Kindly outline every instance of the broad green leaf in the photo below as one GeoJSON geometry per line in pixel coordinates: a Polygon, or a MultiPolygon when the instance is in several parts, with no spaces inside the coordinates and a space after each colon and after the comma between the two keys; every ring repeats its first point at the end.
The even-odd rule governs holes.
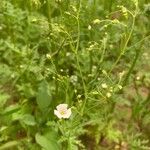
{"type": "Polygon", "coordinates": [[[18,111],[20,108],[21,107],[17,104],[13,104],[15,105],[11,105],[6,108],[3,112],[2,114],[5,115],[9,115],[13,113],[18,111]]]}
{"type": "Polygon", "coordinates": [[[18,120],[19,120],[23,122],[25,124],[30,126],[34,126],[36,123],[34,116],[33,116],[30,114],[24,114],[20,111],[17,112],[12,114],[12,120],[15,120],[13,121],[18,120]]]}
{"type": "Polygon", "coordinates": [[[57,142],[55,138],[55,135],[52,140],[52,138],[50,138],[46,137],[48,136],[40,135],[38,132],[35,137],[37,143],[45,150],[59,150],[59,148],[57,144],[57,142]]]}
{"type": "Polygon", "coordinates": [[[6,150],[10,148],[11,149],[13,149],[13,147],[18,145],[20,143],[17,141],[10,141],[0,146],[0,150],[6,150]]]}
{"type": "Polygon", "coordinates": [[[45,81],[42,81],[39,85],[37,97],[37,103],[39,107],[42,111],[45,111],[49,106],[51,102],[51,99],[49,86],[47,82],[48,81],[43,80],[45,81]]]}
{"type": "Polygon", "coordinates": [[[13,121],[17,120],[21,120],[21,119],[23,115],[20,110],[18,111],[13,113],[12,115],[12,119],[13,121]]]}
{"type": "Polygon", "coordinates": [[[27,125],[34,126],[36,123],[34,116],[33,116],[29,114],[25,114],[24,116],[23,114],[22,121],[27,125]]]}
{"type": "Polygon", "coordinates": [[[2,132],[8,128],[8,126],[3,126],[0,128],[0,132],[2,132]]]}

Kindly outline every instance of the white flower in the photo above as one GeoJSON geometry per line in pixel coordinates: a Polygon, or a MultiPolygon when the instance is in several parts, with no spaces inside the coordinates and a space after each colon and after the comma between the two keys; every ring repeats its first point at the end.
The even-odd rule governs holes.
{"type": "Polygon", "coordinates": [[[109,99],[111,97],[111,93],[107,92],[109,93],[106,93],[106,95],[109,99]]]}
{"type": "Polygon", "coordinates": [[[121,91],[122,87],[121,84],[120,86],[119,84],[118,87],[121,91]]]}
{"type": "Polygon", "coordinates": [[[56,110],[54,110],[54,113],[59,119],[64,118],[69,118],[71,115],[71,108],[67,109],[68,105],[66,104],[59,104],[56,108],[56,110]]]}
{"type": "Polygon", "coordinates": [[[88,30],[91,30],[92,26],[91,28],[91,25],[88,25],[88,30]]]}
{"type": "Polygon", "coordinates": [[[70,78],[70,82],[74,85],[77,83],[78,79],[79,78],[75,75],[72,75],[70,78]]]}
{"type": "Polygon", "coordinates": [[[136,80],[140,80],[140,77],[138,76],[137,75],[136,80]]]}
{"type": "Polygon", "coordinates": [[[46,58],[49,59],[51,59],[51,55],[50,54],[46,54],[46,58]]]}
{"type": "Polygon", "coordinates": [[[103,89],[106,89],[108,87],[106,83],[102,83],[102,85],[101,85],[103,89]]]}
{"type": "Polygon", "coordinates": [[[93,19],[93,24],[99,24],[101,21],[99,19],[95,19],[94,21],[93,19]]]}
{"type": "Polygon", "coordinates": [[[67,51],[66,56],[70,56],[71,54],[72,53],[68,52],[67,51]]]}

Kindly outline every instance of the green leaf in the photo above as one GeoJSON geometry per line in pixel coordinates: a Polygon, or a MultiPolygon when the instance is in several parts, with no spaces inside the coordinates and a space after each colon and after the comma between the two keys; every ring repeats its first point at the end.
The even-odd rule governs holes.
{"type": "Polygon", "coordinates": [[[10,141],[0,146],[0,150],[5,150],[10,148],[13,149],[13,147],[18,145],[20,143],[17,141],[10,141]]]}
{"type": "Polygon", "coordinates": [[[39,85],[37,97],[36,101],[37,99],[37,103],[39,107],[42,111],[46,111],[44,110],[48,109],[49,106],[51,102],[51,99],[49,86],[47,82],[48,81],[43,80],[45,81],[42,81],[39,85]]]}
{"type": "Polygon", "coordinates": [[[2,113],[4,115],[8,115],[12,114],[16,112],[20,109],[20,106],[18,104],[15,104],[11,105],[7,107],[6,108],[2,113]]]}
{"type": "Polygon", "coordinates": [[[0,93],[0,107],[3,107],[7,101],[10,97],[8,94],[4,93],[0,93]]]}
{"type": "Polygon", "coordinates": [[[57,141],[55,137],[55,135],[54,137],[52,133],[50,139],[49,137],[45,135],[44,137],[44,135],[40,135],[38,132],[35,137],[37,143],[45,150],[59,150],[59,145],[58,147],[57,141]]]}
{"type": "Polygon", "coordinates": [[[34,116],[33,116],[30,114],[24,114],[20,111],[17,112],[12,114],[12,119],[13,121],[18,120],[22,121],[23,123],[30,126],[34,126],[36,123],[34,116]]]}
{"type": "Polygon", "coordinates": [[[26,125],[34,126],[36,123],[35,119],[32,115],[28,114],[24,114],[26,115],[23,115],[22,120],[26,125]]]}

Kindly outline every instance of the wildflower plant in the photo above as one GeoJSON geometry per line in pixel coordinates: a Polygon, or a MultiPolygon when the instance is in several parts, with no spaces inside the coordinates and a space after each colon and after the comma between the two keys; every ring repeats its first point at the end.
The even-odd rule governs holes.
{"type": "Polygon", "coordinates": [[[0,5],[0,106],[0,150],[10,149],[19,150],[29,149],[34,150],[84,150],[88,149],[92,150],[125,149],[147,150],[150,149],[150,131],[149,127],[150,121],[150,111],[149,107],[150,91],[149,93],[150,83],[149,65],[150,51],[149,49],[150,41],[149,31],[150,27],[149,22],[150,6],[147,0],[140,1],[136,0],[123,1],[81,0],[77,1],[65,0],[1,0],[0,5]]]}

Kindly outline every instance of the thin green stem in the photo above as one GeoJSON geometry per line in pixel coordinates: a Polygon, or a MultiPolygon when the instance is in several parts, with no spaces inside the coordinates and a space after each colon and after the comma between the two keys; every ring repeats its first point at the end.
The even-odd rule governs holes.
{"type": "Polygon", "coordinates": [[[135,52],[137,53],[136,54],[132,64],[126,76],[126,77],[123,82],[123,85],[124,87],[127,83],[132,72],[134,68],[138,58],[139,58],[140,50],[139,50],[135,52]]]}
{"type": "Polygon", "coordinates": [[[110,74],[115,67],[117,65],[121,58],[124,54],[125,52],[130,39],[134,29],[135,23],[135,16],[133,16],[133,21],[131,29],[127,39],[124,45],[118,58],[117,59],[108,73],[110,74]]]}
{"type": "Polygon", "coordinates": [[[51,26],[51,11],[50,2],[51,1],[47,0],[47,12],[49,24],[49,28],[51,32],[52,27],[51,26]]]}
{"type": "Polygon", "coordinates": [[[79,2],[79,7],[77,15],[76,19],[77,17],[77,24],[78,28],[77,26],[78,32],[77,42],[76,46],[75,53],[77,64],[81,78],[84,91],[85,101],[84,99],[83,106],[81,112],[82,116],[83,114],[87,99],[87,92],[85,83],[83,77],[83,72],[82,74],[80,63],[79,64],[78,52],[80,40],[80,20],[79,22],[80,14],[81,4],[81,0],[79,2]]]}

